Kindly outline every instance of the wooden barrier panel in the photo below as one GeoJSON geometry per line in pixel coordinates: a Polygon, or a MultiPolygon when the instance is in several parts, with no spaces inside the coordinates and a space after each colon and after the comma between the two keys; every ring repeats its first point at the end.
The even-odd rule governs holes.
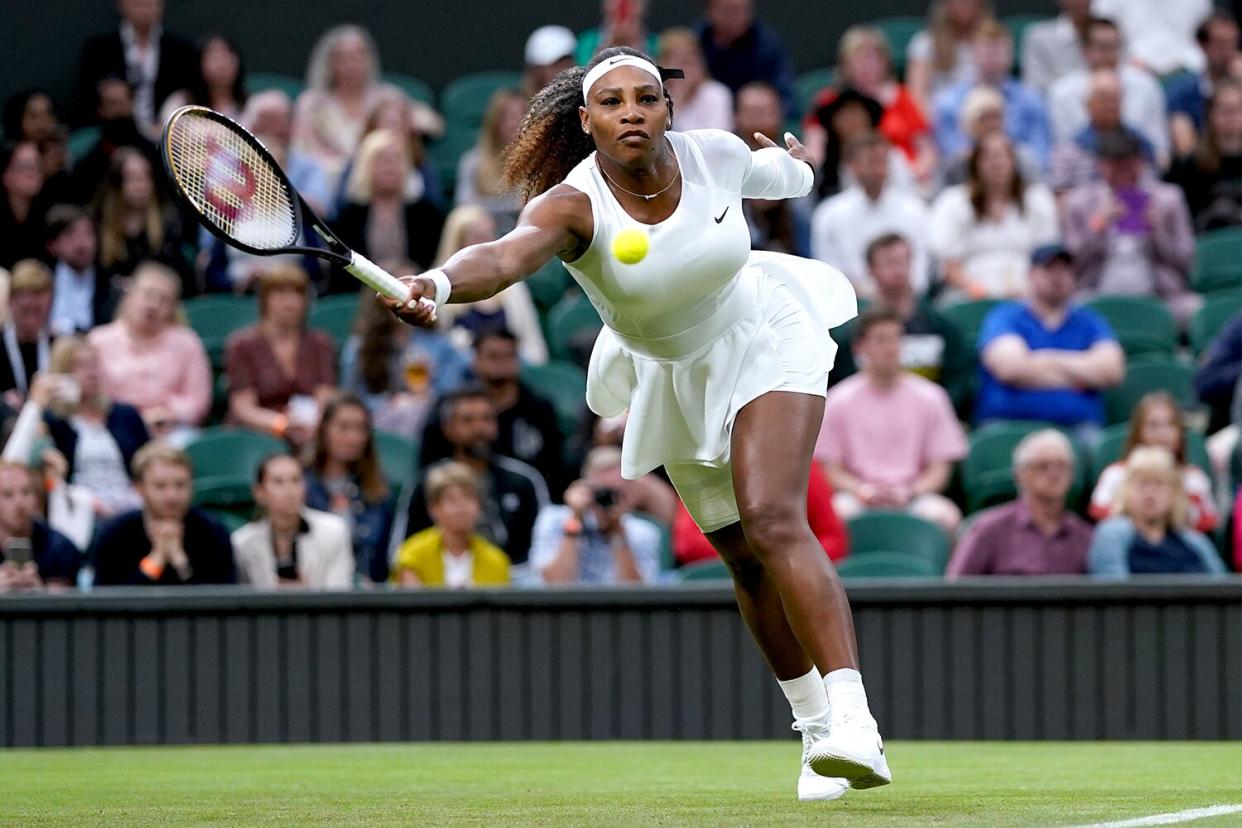
{"type": "MultiPolygon", "coordinates": [[[[0,746],[427,740],[632,739],[737,739],[789,737],[790,713],[739,618],[729,590],[708,584],[652,589],[445,592],[261,593],[243,589],[124,589],[63,596],[7,596],[0,600],[0,746]]],[[[1168,579],[1128,582],[986,580],[967,584],[870,583],[849,586],[871,704],[887,737],[914,739],[1242,739],[1242,577],[1223,580],[1168,579]]]]}

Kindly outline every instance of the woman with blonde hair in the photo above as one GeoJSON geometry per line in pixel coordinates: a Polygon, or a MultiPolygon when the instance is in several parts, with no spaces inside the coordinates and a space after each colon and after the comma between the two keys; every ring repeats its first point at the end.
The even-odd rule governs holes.
{"type": "Polygon", "coordinates": [[[1189,505],[1182,482],[1182,472],[1173,454],[1163,447],[1145,446],[1132,451],[1127,460],[1125,472],[1116,495],[1113,517],[1097,525],[1088,556],[1088,573],[1102,576],[1123,576],[1132,574],[1193,573],[1224,574],[1224,563],[1210,541],[1201,533],[1188,527],[1189,505]]]}
{"type": "Polygon", "coordinates": [[[139,410],[151,434],[182,445],[189,440],[210,409],[212,386],[210,361],[199,336],[183,322],[184,316],[180,306],[180,281],[173,271],[157,262],[143,262],[135,270],[113,322],[94,328],[87,338],[102,356],[100,363],[103,390],[110,398],[133,405],[139,410]]]}
{"type": "Polygon", "coordinates": [[[907,48],[906,81],[912,93],[926,111],[930,111],[930,103],[935,94],[944,88],[970,79],[975,69],[970,44],[978,26],[992,15],[991,3],[987,0],[935,0],[930,9],[928,26],[913,37],[907,48]]]}
{"type": "Polygon", "coordinates": [[[229,338],[226,348],[226,367],[229,385],[229,419],[231,423],[287,439],[292,446],[304,446],[312,437],[320,409],[334,393],[335,372],[333,346],[327,333],[307,329],[306,323],[311,294],[307,274],[300,266],[287,263],[279,263],[260,273],[258,292],[259,320],[256,324],[235,332],[229,338]]]}
{"type": "Polygon", "coordinates": [[[1181,408],[1172,395],[1166,392],[1153,392],[1142,397],[1132,412],[1127,436],[1120,459],[1110,464],[1101,474],[1091,498],[1088,515],[1095,520],[1102,520],[1113,514],[1117,504],[1117,492],[1126,473],[1128,458],[1141,447],[1156,446],[1171,452],[1181,471],[1182,486],[1189,504],[1189,525],[1207,534],[1216,528],[1219,518],[1213,497],[1211,480],[1203,470],[1186,459],[1186,431],[1181,408]]]}
{"type": "MultiPolygon", "coordinates": [[[[397,259],[413,261],[421,270],[430,267],[444,220],[439,211],[422,193],[415,192],[411,185],[412,164],[407,139],[393,130],[381,129],[366,136],[360,146],[346,185],[346,202],[339,211],[334,229],[344,243],[375,261],[397,259]]],[[[337,269],[330,278],[328,292],[352,291],[358,288],[357,281],[337,269]]]]}
{"type": "Polygon", "coordinates": [[[314,158],[328,176],[335,181],[362,137],[365,120],[378,94],[391,87],[381,82],[379,54],[374,42],[367,30],[358,25],[347,24],[331,28],[321,36],[312,51],[307,70],[306,89],[298,98],[295,105],[292,144],[294,150],[314,158]]]}
{"type": "Polygon", "coordinates": [[[710,128],[734,131],[734,107],[733,94],[727,86],[712,78],[708,72],[699,37],[693,30],[686,28],[669,28],[660,35],[657,59],[660,65],[680,68],[684,73],[684,78],[669,80],[667,87],[674,104],[676,128],[681,131],[710,128]]]}
{"type": "Polygon", "coordinates": [[[111,275],[129,276],[140,263],[153,259],[160,261],[176,270],[181,279],[181,295],[191,295],[194,284],[191,268],[182,253],[183,228],[175,210],[166,200],[158,184],[152,164],[145,154],[133,147],[119,147],[114,154],[108,174],[96,198],[95,213],[98,230],[99,266],[111,275]]]}
{"type": "MultiPolygon", "coordinates": [[[[470,352],[475,334],[484,329],[507,328],[517,337],[519,357],[526,364],[538,365],[547,362],[548,350],[529,288],[522,282],[517,282],[490,298],[472,302],[443,306],[438,313],[441,329],[449,332],[450,339],[461,353],[470,352]]],[[[446,221],[435,261],[437,268],[459,251],[469,246],[493,241],[499,237],[495,220],[482,206],[464,205],[451,211],[446,221]]]]}
{"type": "Polygon", "coordinates": [[[458,205],[477,205],[486,209],[495,219],[500,232],[506,232],[514,226],[521,206],[520,200],[501,186],[500,179],[505,151],[516,135],[526,108],[527,99],[516,90],[500,89],[493,94],[486,110],[476,144],[461,157],[458,163],[454,201],[458,205]]]}

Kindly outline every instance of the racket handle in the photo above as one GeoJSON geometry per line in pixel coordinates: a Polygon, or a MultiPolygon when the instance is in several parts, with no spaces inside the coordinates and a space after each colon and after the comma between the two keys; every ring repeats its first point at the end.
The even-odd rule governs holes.
{"type": "MultiPolygon", "coordinates": [[[[346,270],[361,281],[374,289],[378,292],[392,299],[401,301],[407,298],[409,294],[409,286],[392,275],[356,251],[351,251],[351,262],[346,266],[346,270]]],[[[434,310],[434,301],[422,298],[420,304],[428,305],[434,310]]]]}

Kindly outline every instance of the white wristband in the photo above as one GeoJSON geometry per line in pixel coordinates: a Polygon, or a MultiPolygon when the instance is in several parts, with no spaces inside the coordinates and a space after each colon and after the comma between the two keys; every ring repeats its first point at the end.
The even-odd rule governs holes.
{"type": "Polygon", "coordinates": [[[421,276],[431,280],[435,287],[435,293],[433,298],[437,311],[447,302],[451,293],[451,283],[447,273],[439,268],[424,272],[421,276]]]}

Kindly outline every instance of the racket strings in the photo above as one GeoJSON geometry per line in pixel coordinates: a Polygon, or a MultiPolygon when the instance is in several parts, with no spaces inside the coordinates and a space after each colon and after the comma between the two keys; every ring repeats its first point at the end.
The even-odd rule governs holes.
{"type": "Polygon", "coordinates": [[[178,186],[205,219],[227,235],[248,246],[259,249],[277,249],[294,245],[298,233],[293,198],[269,160],[259,153],[245,137],[219,121],[198,115],[191,111],[179,115],[170,127],[168,141],[170,165],[178,186]]]}

